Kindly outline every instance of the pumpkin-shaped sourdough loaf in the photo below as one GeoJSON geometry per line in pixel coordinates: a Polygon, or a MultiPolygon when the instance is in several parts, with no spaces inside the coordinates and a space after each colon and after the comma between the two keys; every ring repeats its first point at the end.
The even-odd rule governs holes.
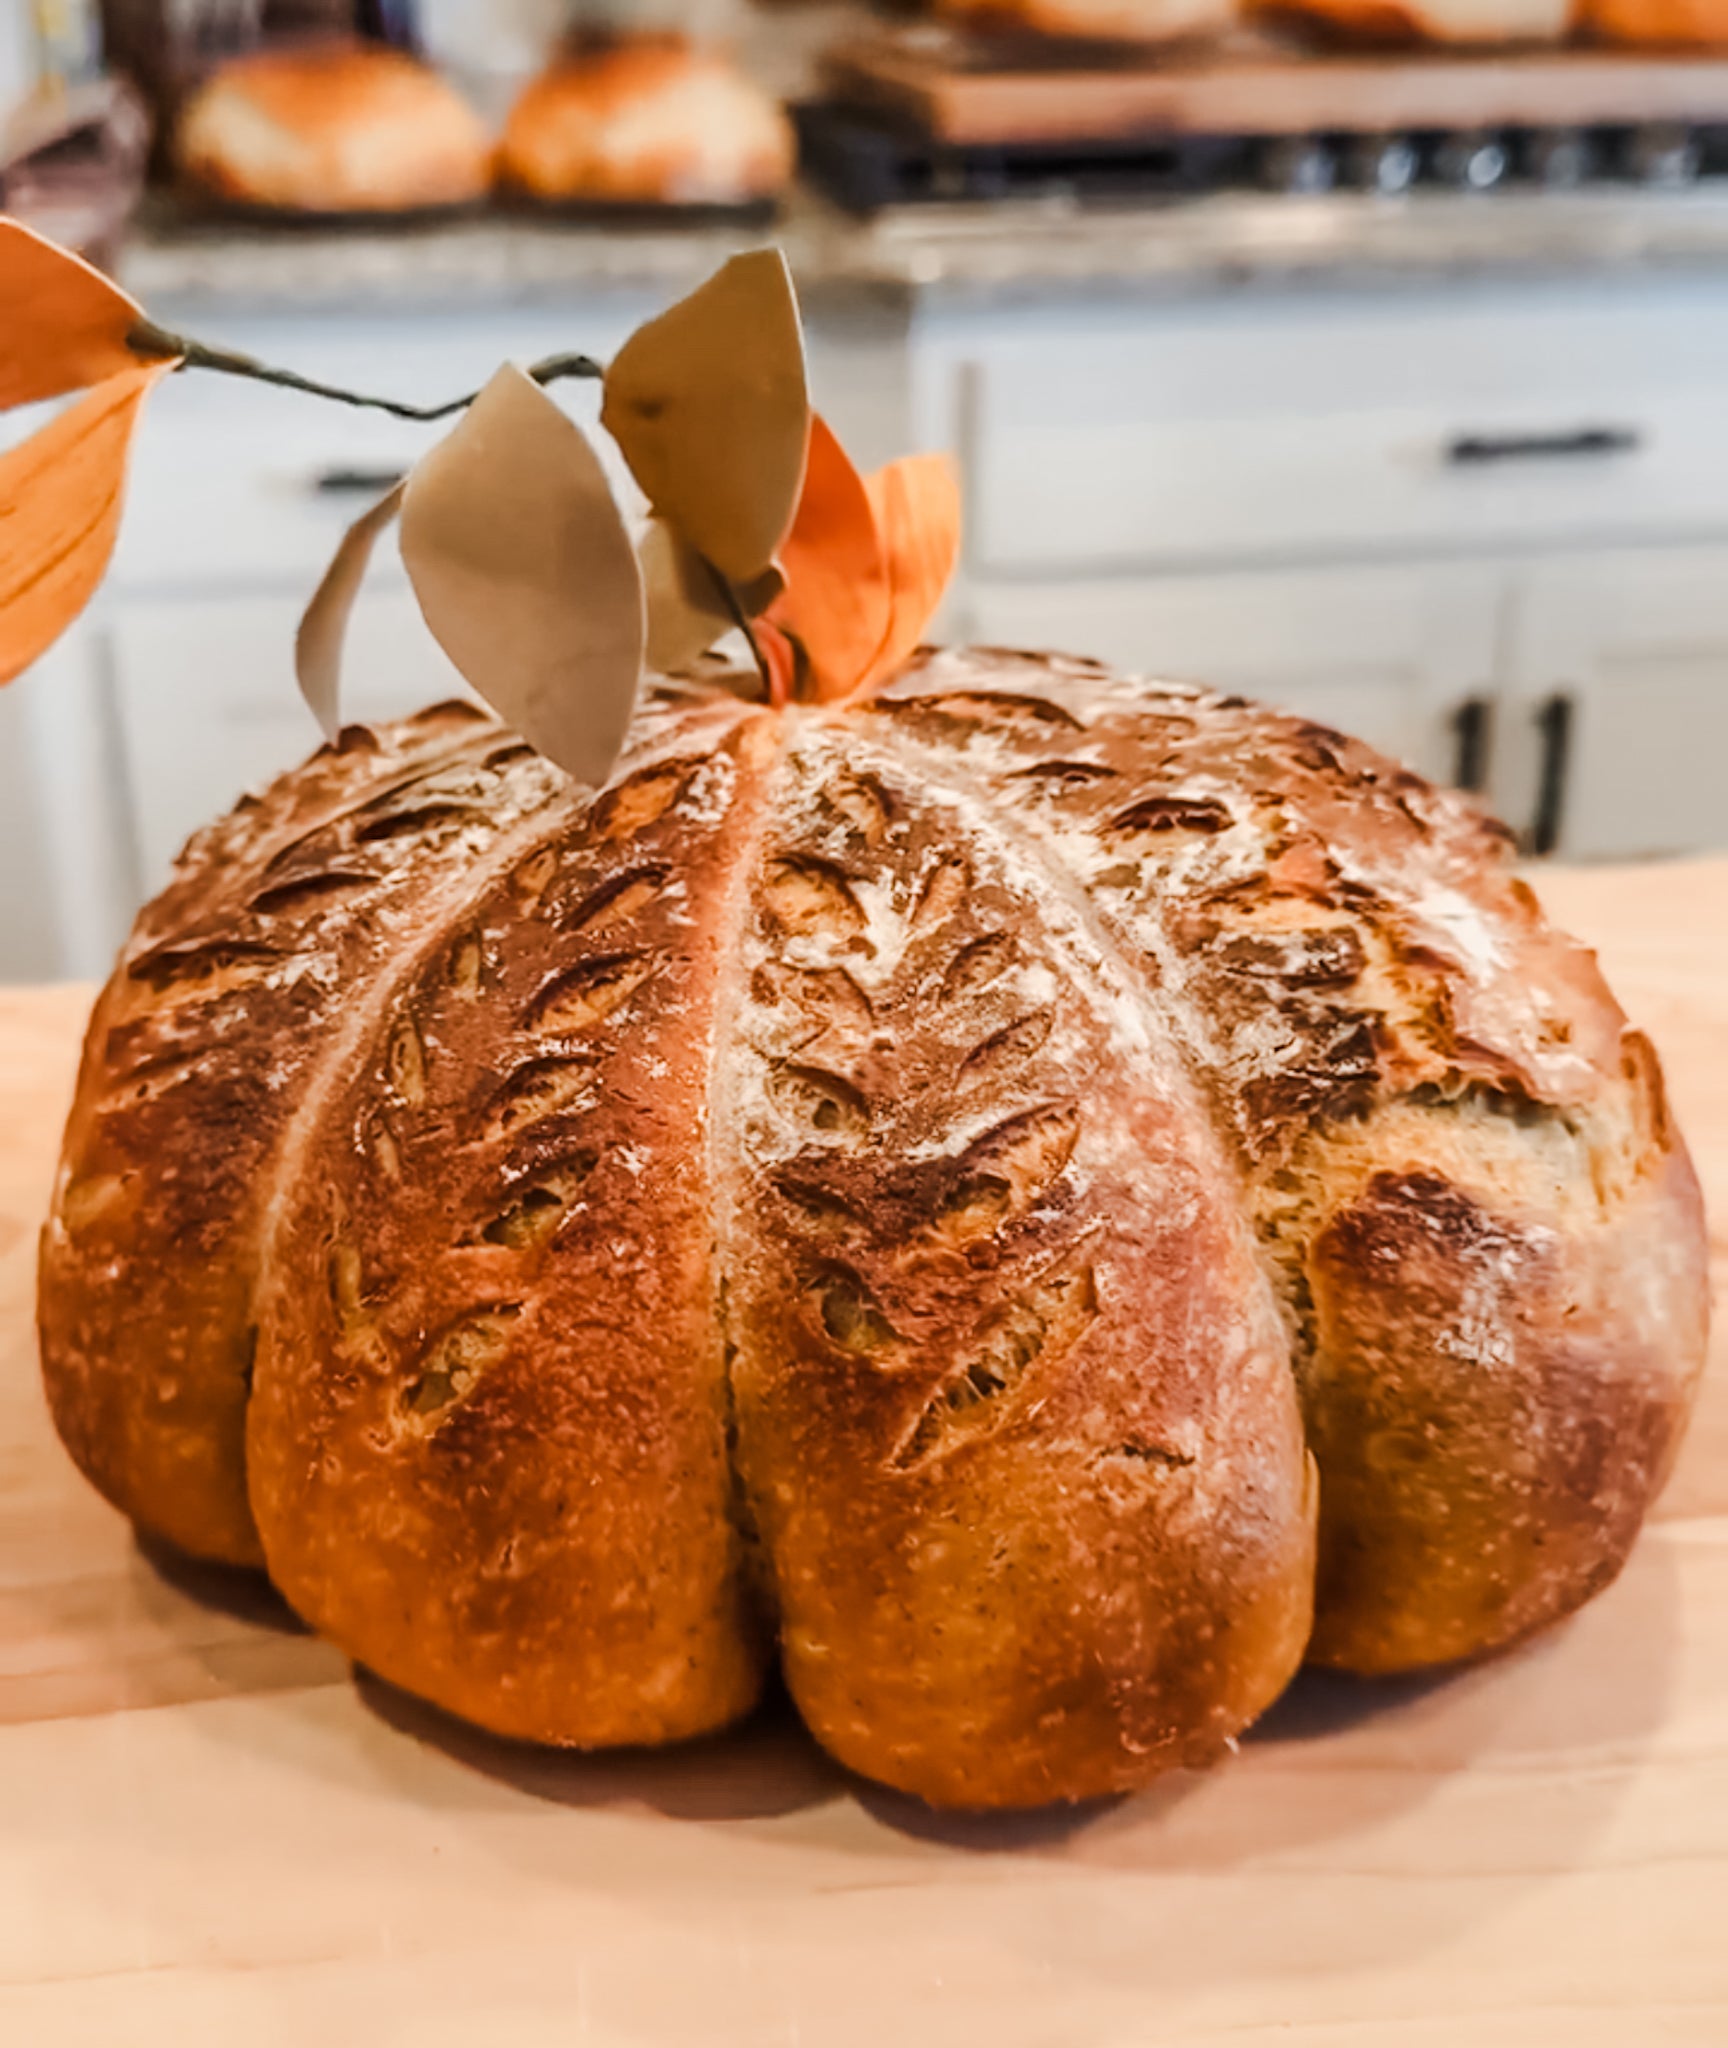
{"type": "Polygon", "coordinates": [[[193,841],[96,1008],[43,1257],[42,1346],[56,1421],[82,1468],[138,1525],[200,1556],[262,1565],[305,1619],[382,1676],[494,1731],[561,1744],[667,1743],[740,1716],[776,1655],[814,1735],[856,1770],[941,1803],[988,1806],[1097,1795],[1210,1756],[1276,1697],[1304,1658],[1375,1674],[1481,1655],[1567,1613],[1613,1577],[1672,1458],[1704,1349],[1706,1280],[1699,1196],[1647,1041],[1627,1026],[1587,952],[1546,926],[1496,827],[1354,741],[1228,697],[1126,679],[1081,661],[974,650],[925,656],[866,702],[775,712],[715,690],[655,683],[614,786],[592,797],[480,714],[451,706],[329,748],[193,841]]]}

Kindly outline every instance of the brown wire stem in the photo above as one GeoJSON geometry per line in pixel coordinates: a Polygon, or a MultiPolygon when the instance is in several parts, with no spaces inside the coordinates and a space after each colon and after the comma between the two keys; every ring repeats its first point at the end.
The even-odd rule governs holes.
{"type": "MultiPolygon", "coordinates": [[[[440,421],[465,410],[478,394],[474,392],[435,406],[417,406],[326,384],[289,370],[266,365],[243,353],[212,347],[146,320],[136,324],[127,337],[128,346],[139,355],[179,357],[182,368],[209,370],[289,389],[354,407],[381,411],[401,419],[420,422],[440,421]]],[[[570,378],[596,379],[604,375],[603,365],[583,353],[560,353],[531,365],[525,373],[539,386],[570,378]]]]}
{"type": "Polygon", "coordinates": [[[727,608],[735,624],[744,637],[770,699],[774,699],[774,678],[731,581],[716,570],[713,574],[723,594],[727,608]]]}

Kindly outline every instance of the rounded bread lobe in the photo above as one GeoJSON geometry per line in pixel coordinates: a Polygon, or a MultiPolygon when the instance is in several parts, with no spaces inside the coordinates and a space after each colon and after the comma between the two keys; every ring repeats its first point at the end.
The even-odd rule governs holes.
{"type": "Polygon", "coordinates": [[[770,1648],[732,1513],[723,1361],[717,1330],[706,1099],[715,988],[727,966],[731,870],[749,840],[762,718],[726,698],[698,705],[599,800],[573,792],[543,809],[531,839],[474,867],[460,901],[442,908],[358,997],[366,1025],[333,1071],[283,1161],[284,1198],[268,1248],[246,1451],[250,1488],[271,1576],[302,1616],[380,1675],[500,1734],[579,1745],[669,1742],[735,1718],[755,1701],[770,1648]]]}
{"type": "Polygon", "coordinates": [[[792,126],[780,105],[722,55],[693,49],[677,37],[639,37],[568,58],[529,83],[512,108],[500,147],[501,177],[521,193],[549,201],[586,199],[665,204],[742,204],[774,198],[789,184],[796,154],[792,126]]]}
{"type": "Polygon", "coordinates": [[[796,722],[755,881],[738,1011],[722,1035],[715,1124],[730,1136],[721,1236],[741,1478],[769,1563],[789,1687],[818,1740],[854,1768],[939,1804],[982,1807],[1084,1798],[1132,1787],[1173,1763],[1207,1760],[1281,1691],[1301,1659],[1312,1609],[1312,1491],[1282,1329],[1207,1110],[1159,1039],[1134,975],[1030,847],[1013,845],[979,794],[843,715],[796,722]]]}
{"type": "Polygon", "coordinates": [[[268,50],[227,62],[197,93],[181,117],[174,144],[181,173],[206,191],[231,201],[279,210],[334,214],[397,211],[460,205],[482,198],[491,184],[492,148],[480,119],[452,86],[422,62],[383,46],[336,40],[299,50],[268,50]]]}
{"type": "Polygon", "coordinates": [[[1114,678],[1095,664],[976,651],[936,656],[878,701],[876,717],[960,750],[969,770],[1049,844],[1153,983],[1168,1034],[1204,1086],[1239,1161],[1244,1202],[1282,1297],[1321,1482],[1320,1563],[1312,1657],[1364,1671],[1406,1669],[1485,1653],[1569,1612],[1615,1574],[1672,1460],[1704,1359],[1707,1295],[1701,1200],[1647,1041],[1629,1029],[1588,952],[1545,923],[1497,825],[1356,741],[1235,698],[1114,678]]]}
{"type": "Polygon", "coordinates": [[[1340,1144],[1324,1168],[1327,1215],[1307,1254],[1314,1338],[1304,1377],[1312,1445],[1327,1477],[1327,1516],[1313,1658],[1370,1673],[1465,1659],[1517,1639],[1570,1611],[1615,1576],[1674,1458],[1705,1339],[1705,1262],[1689,1241],[1699,1202],[1687,1162],[1656,1140],[1638,1078],[1628,1072],[1632,1129],[1609,1141],[1560,1121],[1522,1125],[1500,1105],[1385,1112],[1368,1161],[1340,1144]]]}
{"type": "Polygon", "coordinates": [[[198,1556],[229,1563],[262,1562],[245,1489],[241,1436],[255,1340],[252,1294],[276,1148],[308,1090],[354,988],[391,958],[456,869],[544,802],[556,776],[485,716],[464,705],[443,705],[380,735],[357,728],[190,841],[166,890],[143,913],[93,1014],[40,1255],[39,1324],[46,1389],[61,1437],[97,1488],[144,1528],[198,1556]]]}

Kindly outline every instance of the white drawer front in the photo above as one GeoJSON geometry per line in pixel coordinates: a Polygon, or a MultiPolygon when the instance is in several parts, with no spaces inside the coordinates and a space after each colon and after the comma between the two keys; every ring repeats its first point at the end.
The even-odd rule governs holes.
{"type": "Polygon", "coordinates": [[[1423,550],[1467,553],[1728,525],[1728,290],[1642,285],[1635,301],[1597,290],[1320,297],[1276,302],[1250,296],[1202,308],[1074,309],[948,339],[955,371],[973,385],[966,405],[970,562],[985,576],[1423,550]],[[1456,443],[1485,437],[1554,446],[1588,429],[1632,442],[1625,452],[1531,452],[1489,462],[1457,460],[1456,443]]]}

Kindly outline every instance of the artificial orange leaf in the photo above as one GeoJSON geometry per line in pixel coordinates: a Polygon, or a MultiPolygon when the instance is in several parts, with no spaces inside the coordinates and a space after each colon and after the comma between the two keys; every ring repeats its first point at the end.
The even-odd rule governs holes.
{"type": "Polygon", "coordinates": [[[796,656],[791,644],[784,633],[767,618],[755,619],[751,628],[753,644],[766,672],[770,704],[782,709],[792,702],[796,677],[796,656]]]}
{"type": "Polygon", "coordinates": [[[939,607],[957,564],[961,532],[961,508],[958,478],[950,458],[939,454],[899,458],[865,480],[886,568],[890,594],[890,621],[887,633],[865,679],[865,687],[893,676],[915,650],[939,607]]]}
{"type": "Polygon", "coordinates": [[[13,219],[0,217],[0,410],[80,391],[137,366],[143,359],[128,346],[127,337],[145,317],[138,304],[84,261],[13,219]]]}
{"type": "Polygon", "coordinates": [[[175,366],[171,360],[138,365],[105,381],[22,443],[0,455],[0,684],[11,681],[52,645],[89,603],[107,566],[117,537],[131,442],[141,405],[150,388],[175,366]]]}
{"type": "Polygon", "coordinates": [[[644,594],[637,558],[599,458],[579,427],[521,370],[505,365],[486,385],[450,434],[419,460],[407,479],[401,509],[401,553],[423,615],[436,640],[472,687],[530,743],[582,783],[603,785],[616,762],[634,715],[644,648],[644,594]]]}
{"type": "Polygon", "coordinates": [[[303,697],[328,739],[333,740],[339,735],[341,663],[347,626],[377,540],[397,517],[407,483],[404,479],[377,501],[347,529],[299,623],[295,645],[295,672],[303,697]]]}
{"type": "Polygon", "coordinates": [[[866,486],[827,423],[817,414],[812,420],[804,487],[796,517],[778,556],[788,588],[765,615],[802,647],[815,701],[831,702],[844,698],[863,682],[889,634],[892,612],[888,568],[878,537],[876,518],[866,486]]]}

